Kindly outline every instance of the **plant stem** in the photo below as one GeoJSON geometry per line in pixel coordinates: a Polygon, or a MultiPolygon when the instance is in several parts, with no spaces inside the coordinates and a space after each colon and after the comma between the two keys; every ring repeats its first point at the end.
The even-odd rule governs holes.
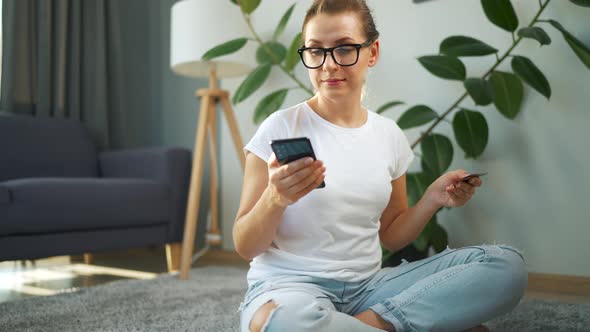
{"type": "Polygon", "coordinates": [[[312,96],[314,95],[313,91],[303,84],[293,73],[288,71],[276,58],[275,55],[269,47],[264,43],[260,37],[256,32],[252,24],[249,16],[242,12],[242,14],[249,28],[255,39],[265,50],[273,59],[276,65],[280,67],[285,74],[286,74],[297,83],[300,88],[307,92],[312,96]]]}
{"type": "MultiPolygon", "coordinates": [[[[466,90],[463,95],[458,98],[453,104],[413,143],[412,142],[411,148],[414,149],[423,139],[429,135],[432,131],[440,122],[468,96],[468,92],[466,90]]],[[[482,77],[482,79],[486,79],[510,54],[513,50],[520,42],[522,39],[521,35],[516,39],[513,38],[513,42],[511,46],[482,77]]],[[[545,9],[551,0],[547,0],[540,8],[527,27],[532,27],[538,20],[541,14],[545,9]]]]}
{"type": "Polygon", "coordinates": [[[467,90],[459,99],[455,101],[456,102],[438,118],[437,119],[413,144],[412,142],[411,148],[414,149],[424,138],[428,136],[437,125],[454,109],[467,97],[468,93],[467,90]]]}

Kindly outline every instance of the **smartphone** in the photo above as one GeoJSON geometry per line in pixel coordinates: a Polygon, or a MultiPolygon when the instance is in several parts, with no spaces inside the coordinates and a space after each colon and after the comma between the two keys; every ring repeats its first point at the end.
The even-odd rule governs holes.
{"type": "MultiPolygon", "coordinates": [[[[298,138],[272,140],[270,143],[272,149],[275,154],[280,165],[283,165],[296,160],[306,157],[310,157],[314,160],[317,160],[310,141],[307,137],[300,137],[298,138]]],[[[325,182],[323,181],[317,188],[325,188],[325,182]]]]}
{"type": "Polygon", "coordinates": [[[484,173],[476,173],[470,174],[462,178],[461,181],[466,182],[468,182],[470,178],[479,177],[483,176],[487,174],[487,172],[484,173]]]}

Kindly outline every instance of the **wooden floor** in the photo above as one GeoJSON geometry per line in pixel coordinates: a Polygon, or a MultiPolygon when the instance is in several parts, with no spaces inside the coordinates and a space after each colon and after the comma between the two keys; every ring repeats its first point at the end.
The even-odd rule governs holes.
{"type": "MultiPolygon", "coordinates": [[[[154,278],[159,274],[167,272],[164,246],[155,246],[148,248],[95,254],[93,265],[84,265],[82,256],[62,256],[39,260],[32,262],[0,262],[0,302],[10,301],[32,296],[43,296],[75,291],[81,287],[89,287],[106,283],[116,280],[131,279],[149,279],[154,278]]],[[[248,267],[248,263],[234,252],[215,250],[210,250],[193,265],[195,267],[212,265],[248,267]]],[[[525,297],[552,300],[558,300],[570,303],[590,303],[590,296],[556,292],[539,289],[539,285],[535,283],[534,287],[527,290],[525,297]]]]}

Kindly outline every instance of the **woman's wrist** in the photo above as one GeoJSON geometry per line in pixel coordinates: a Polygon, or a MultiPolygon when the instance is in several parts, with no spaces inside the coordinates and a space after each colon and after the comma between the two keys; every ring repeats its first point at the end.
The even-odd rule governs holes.
{"type": "Polygon", "coordinates": [[[273,187],[269,184],[265,190],[265,192],[267,199],[268,206],[273,209],[286,209],[286,208],[289,204],[285,201],[277,191],[273,189],[273,187]]]}
{"type": "Polygon", "coordinates": [[[422,198],[419,203],[424,206],[425,209],[432,211],[435,213],[444,206],[444,205],[440,200],[438,196],[440,195],[437,193],[429,187],[424,194],[422,198]]]}

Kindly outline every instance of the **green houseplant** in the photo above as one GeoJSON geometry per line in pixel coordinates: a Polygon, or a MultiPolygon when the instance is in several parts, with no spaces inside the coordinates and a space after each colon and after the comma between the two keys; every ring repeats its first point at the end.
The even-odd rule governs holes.
{"type": "MultiPolygon", "coordinates": [[[[539,0],[536,12],[528,24],[521,26],[510,0],[480,0],[482,8],[489,22],[508,33],[512,43],[504,52],[487,43],[469,36],[457,35],[446,37],[438,47],[438,53],[419,57],[418,61],[428,72],[439,78],[462,84],[464,92],[450,103],[450,107],[440,113],[423,104],[410,106],[396,121],[402,129],[424,128],[419,138],[411,144],[420,158],[421,172],[407,173],[408,198],[411,206],[417,202],[431,183],[450,167],[455,152],[450,138],[434,131],[442,121],[451,121],[455,140],[467,159],[477,159],[485,151],[489,138],[489,128],[484,114],[475,109],[467,109],[461,104],[470,97],[477,106],[493,105],[507,119],[513,119],[521,112],[525,84],[547,98],[551,98],[551,85],[541,70],[526,55],[516,54],[517,46],[524,40],[534,40],[542,46],[551,44],[551,39],[545,30],[546,26],[557,29],[585,68],[590,70],[590,48],[579,40],[556,20],[540,18],[552,0],[539,0]],[[484,57],[493,56],[496,60],[481,77],[468,77],[466,67],[460,58],[467,57],[484,57]],[[512,72],[498,70],[499,66],[509,60],[512,72]]],[[[242,82],[233,96],[233,103],[237,104],[249,97],[264,84],[273,68],[282,72],[295,83],[295,87],[277,89],[261,99],[255,108],[253,122],[259,123],[281,107],[290,90],[299,89],[313,96],[313,91],[296,76],[294,70],[299,62],[297,50],[302,45],[300,33],[296,35],[288,46],[278,41],[291,17],[295,4],[291,5],[281,18],[270,40],[263,40],[252,25],[250,16],[258,7],[262,0],[228,0],[233,2],[242,13],[252,36],[232,40],[221,44],[205,53],[203,59],[211,59],[238,51],[249,41],[259,44],[255,55],[258,65],[242,82]]],[[[418,238],[413,243],[413,250],[425,256],[430,247],[439,252],[447,247],[448,239],[446,231],[437,221],[435,214],[418,238]]],[[[400,107],[404,102],[396,100],[386,103],[377,109],[376,113],[382,113],[394,107],[400,107]]],[[[568,0],[573,5],[587,10],[590,6],[590,0],[568,0]]],[[[385,253],[385,259],[392,253],[385,253]]]]}

